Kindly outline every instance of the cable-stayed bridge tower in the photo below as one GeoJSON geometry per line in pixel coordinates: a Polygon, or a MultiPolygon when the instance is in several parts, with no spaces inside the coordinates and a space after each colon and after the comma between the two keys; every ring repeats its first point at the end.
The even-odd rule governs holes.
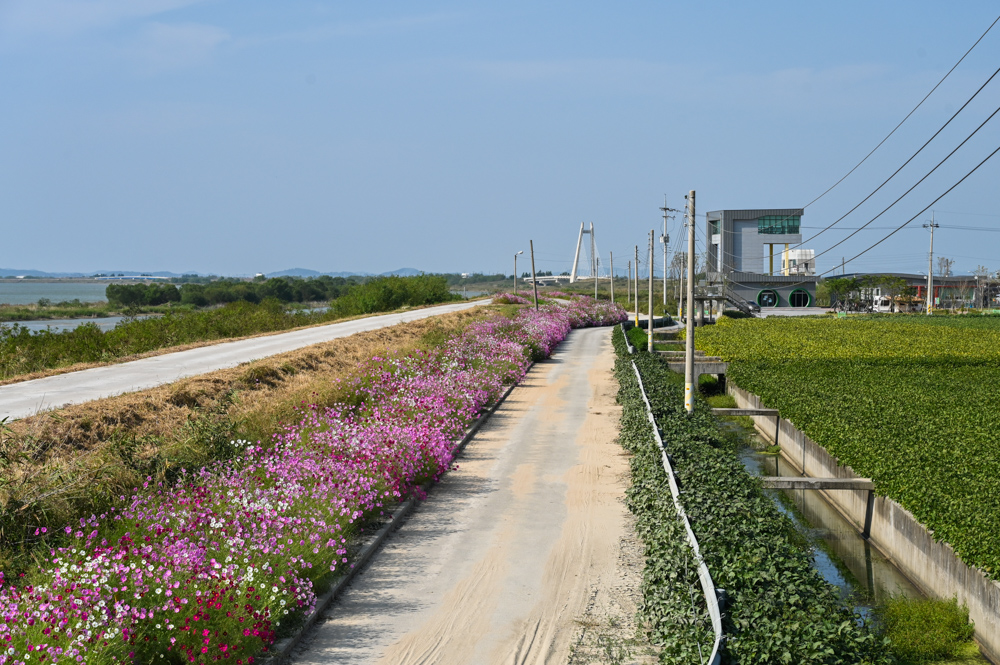
{"type": "Polygon", "coordinates": [[[580,276],[578,272],[581,249],[584,235],[590,235],[590,265],[588,278],[593,279],[598,276],[599,260],[593,223],[591,222],[588,230],[584,223],[581,223],[570,279],[570,283],[575,283],[580,276]]]}

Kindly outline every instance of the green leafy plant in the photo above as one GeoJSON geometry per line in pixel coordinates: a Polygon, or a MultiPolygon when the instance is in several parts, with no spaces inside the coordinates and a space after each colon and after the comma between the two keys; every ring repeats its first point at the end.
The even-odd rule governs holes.
{"type": "Polygon", "coordinates": [[[695,560],[672,502],[665,473],[631,364],[633,360],[640,370],[654,414],[676,474],[686,512],[716,586],[727,591],[731,602],[724,619],[729,661],[743,664],[800,663],[890,663],[886,642],[861,616],[843,604],[835,590],[813,569],[809,553],[800,548],[789,521],[762,492],[758,481],[749,476],[733,453],[709,407],[699,399],[693,415],[684,411],[682,381],[654,355],[626,353],[623,333],[617,328],[614,335],[622,412],[620,442],[631,454],[632,485],[627,494],[628,507],[637,517],[637,531],[645,546],[646,566],[644,573],[642,614],[664,663],[705,662],[713,640],[695,560]]]}
{"type": "Polygon", "coordinates": [[[755,394],[860,475],[873,478],[878,492],[899,502],[940,539],[949,543],[966,563],[980,568],[996,580],[1000,567],[1000,411],[992,407],[1000,401],[1000,319],[992,317],[935,317],[894,315],[835,319],[793,319],[735,320],[701,330],[696,338],[698,348],[729,361],[728,380],[755,394]]]}

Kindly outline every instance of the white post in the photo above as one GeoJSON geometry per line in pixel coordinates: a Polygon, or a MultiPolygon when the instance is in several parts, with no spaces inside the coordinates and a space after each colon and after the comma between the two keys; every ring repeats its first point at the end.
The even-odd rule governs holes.
{"type": "Polygon", "coordinates": [[[635,307],[635,326],[639,327],[639,311],[638,288],[639,257],[638,251],[638,247],[636,244],[635,249],[635,264],[634,281],[635,307]]]}
{"type": "Polygon", "coordinates": [[[654,238],[655,230],[651,229],[649,239],[649,263],[648,267],[649,271],[648,280],[648,307],[647,344],[647,351],[653,353],[653,322],[654,314],[653,310],[654,252],[654,238]]]}
{"type": "Polygon", "coordinates": [[[693,315],[694,299],[694,286],[695,222],[695,190],[690,190],[688,197],[688,226],[687,307],[686,335],[685,376],[685,408],[688,413],[693,412],[694,372],[694,319],[693,315]]]}
{"type": "Polygon", "coordinates": [[[612,303],[614,303],[614,280],[613,257],[613,252],[609,251],[610,269],[610,298],[612,303]]]}
{"type": "Polygon", "coordinates": [[[537,282],[535,269],[535,265],[533,247],[533,240],[529,240],[530,248],[531,259],[532,273],[532,279],[534,299],[534,305],[537,312],[538,309],[538,305],[537,282]]]}

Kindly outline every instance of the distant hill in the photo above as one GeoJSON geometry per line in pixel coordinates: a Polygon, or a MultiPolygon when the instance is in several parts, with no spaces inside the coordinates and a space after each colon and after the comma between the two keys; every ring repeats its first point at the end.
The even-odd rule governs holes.
{"type": "MultiPolygon", "coordinates": [[[[181,277],[182,274],[169,271],[150,271],[142,270],[102,269],[84,273],[80,272],[51,272],[29,269],[18,269],[0,268],[0,278],[9,277],[27,276],[39,278],[88,278],[98,274],[105,275],[148,275],[158,277],[181,277]]],[[[375,276],[375,273],[360,271],[347,271],[325,272],[303,268],[293,268],[280,271],[267,273],[266,277],[282,277],[286,276],[307,278],[325,275],[336,277],[362,276],[366,277],[375,276]]],[[[424,271],[411,268],[401,268],[396,270],[382,273],[377,276],[410,276],[421,275],[424,271]]],[[[208,273],[192,272],[184,274],[194,274],[205,277],[208,273]]]]}
{"type": "Polygon", "coordinates": [[[98,270],[86,273],[74,272],[51,272],[27,269],[16,269],[0,268],[0,277],[8,277],[27,276],[41,278],[88,278],[98,274],[107,275],[114,275],[121,274],[133,276],[136,275],[147,275],[159,277],[180,277],[182,274],[165,271],[150,271],[128,270],[117,269],[113,270],[98,270]]]}
{"type": "MultiPolygon", "coordinates": [[[[367,276],[376,276],[372,273],[368,272],[350,272],[346,271],[330,272],[322,272],[310,269],[300,268],[294,268],[275,272],[266,273],[266,277],[281,277],[285,276],[300,277],[317,277],[322,275],[326,275],[334,277],[367,276]]],[[[414,276],[425,273],[423,271],[412,268],[401,268],[399,269],[378,274],[377,276],[414,276]]]]}
{"type": "Polygon", "coordinates": [[[275,272],[266,273],[266,277],[283,277],[287,276],[294,277],[301,277],[305,278],[325,275],[333,277],[369,276],[373,273],[354,271],[322,272],[310,269],[300,268],[294,268],[275,272]]]}

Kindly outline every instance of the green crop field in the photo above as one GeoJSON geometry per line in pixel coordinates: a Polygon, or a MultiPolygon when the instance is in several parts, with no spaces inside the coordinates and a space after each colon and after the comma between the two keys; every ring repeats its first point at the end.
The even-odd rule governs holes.
{"type": "Polygon", "coordinates": [[[967,563],[981,567],[993,578],[1000,578],[1000,317],[913,317],[897,316],[838,319],[804,319],[776,318],[721,321],[719,325],[698,330],[696,347],[730,360],[729,378],[737,385],[756,394],[855,471],[874,480],[878,493],[895,499],[935,533],[935,537],[950,543],[967,563]]]}

